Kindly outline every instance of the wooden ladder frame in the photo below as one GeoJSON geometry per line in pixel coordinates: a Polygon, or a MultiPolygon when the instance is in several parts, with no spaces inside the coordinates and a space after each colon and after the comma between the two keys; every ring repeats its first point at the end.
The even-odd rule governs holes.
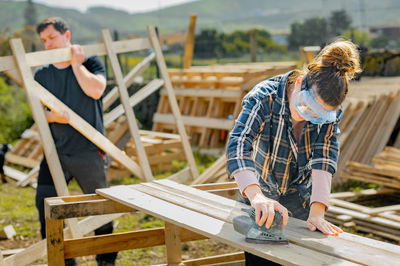
{"type": "MultiPolygon", "coordinates": [[[[6,74],[25,88],[33,117],[38,127],[43,149],[59,196],[68,196],[69,192],[67,186],[52,136],[43,109],[43,104],[55,112],[67,112],[70,118],[69,124],[100,148],[144,181],[151,181],[153,178],[143,146],[141,142],[138,129],[132,107],[163,85],[167,91],[177,125],[188,164],[188,168],[183,170],[175,176],[174,180],[193,179],[199,177],[193,154],[185,130],[168,73],[157,35],[154,26],[148,25],[149,38],[112,42],[108,31],[102,31],[104,44],[87,45],[83,47],[87,57],[94,55],[100,56],[107,54],[110,58],[111,63],[118,86],[107,99],[108,107],[120,95],[121,100],[125,113],[130,121],[129,127],[138,151],[140,166],[136,163],[99,132],[33,79],[31,67],[71,60],[71,48],[65,48],[29,53],[25,53],[21,39],[11,39],[10,44],[14,56],[0,57],[0,71],[6,74]],[[152,81],[129,99],[126,86],[149,64],[147,62],[155,58],[163,80],[152,81]],[[154,53],[149,56],[123,79],[121,69],[115,55],[120,53],[137,51],[146,49],[153,49],[154,53]]],[[[66,238],[76,238],[88,233],[119,216],[120,215],[109,215],[102,217],[89,217],[83,221],[78,222],[75,218],[67,220],[68,228],[66,238]]],[[[26,265],[38,259],[46,254],[45,240],[43,240],[15,255],[4,259],[4,263],[14,265],[26,265]]]]}

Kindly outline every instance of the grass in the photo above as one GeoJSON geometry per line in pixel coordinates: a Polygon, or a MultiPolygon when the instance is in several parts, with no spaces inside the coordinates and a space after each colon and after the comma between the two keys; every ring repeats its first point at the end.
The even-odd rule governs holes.
{"type": "MultiPolygon", "coordinates": [[[[0,241],[0,249],[14,249],[27,247],[40,240],[39,224],[37,211],[35,205],[35,190],[30,187],[22,188],[16,187],[14,183],[8,183],[0,185],[0,227],[12,224],[16,230],[17,234],[12,240],[4,240],[0,241]]],[[[117,265],[138,265],[159,264],[166,263],[166,251],[164,246],[158,246],[156,247],[122,251],[118,252],[117,265]]],[[[182,243],[182,254],[184,259],[197,258],[239,251],[227,245],[211,240],[202,240],[182,243]]],[[[139,212],[137,213],[127,213],[114,220],[114,232],[124,232],[164,226],[164,222],[161,220],[146,214],[139,212]]],[[[375,188],[378,186],[356,181],[351,181],[338,188],[334,191],[355,191],[368,188],[375,188]]],[[[209,156],[200,154],[200,151],[195,151],[195,159],[200,173],[202,172],[214,162],[216,158],[209,156]]],[[[155,173],[155,179],[165,178],[173,173],[186,167],[185,163],[173,161],[174,168],[172,172],[161,172],[155,173]]],[[[110,186],[118,185],[139,183],[140,180],[130,177],[123,178],[110,180],[110,186]]],[[[79,265],[88,266],[94,266],[96,264],[93,256],[79,258],[79,265]]],[[[68,187],[71,194],[82,194],[76,181],[72,181],[68,187]]],[[[367,237],[376,237],[371,234],[363,234],[356,231],[355,228],[342,228],[345,232],[354,233],[367,237]]],[[[46,257],[35,262],[38,264],[42,264],[46,263],[46,257]]]]}
{"type": "MultiPolygon", "coordinates": [[[[4,250],[8,249],[25,248],[41,240],[39,229],[38,214],[35,205],[35,190],[30,187],[21,188],[15,186],[15,183],[5,183],[0,186],[0,228],[10,224],[16,229],[16,236],[11,240],[4,240],[0,241],[0,249],[4,250]]],[[[122,251],[118,253],[117,265],[142,265],[166,263],[166,253],[164,245],[156,247],[122,251]]],[[[150,228],[155,228],[164,226],[164,222],[161,220],[146,214],[138,212],[139,213],[127,213],[114,220],[114,232],[124,232],[150,228]]],[[[202,240],[182,244],[182,253],[184,259],[194,258],[214,255],[238,251],[238,250],[223,244],[210,240],[202,240]]],[[[216,158],[209,156],[202,155],[197,151],[194,156],[200,172],[202,172],[214,162],[216,158]]],[[[173,163],[174,167],[173,172],[163,172],[155,173],[155,179],[159,179],[164,178],[186,167],[186,163],[175,161],[173,163]]],[[[114,179],[109,182],[111,186],[118,185],[139,183],[140,179],[129,177],[114,179]]],[[[88,266],[92,266],[97,265],[93,256],[78,258],[79,265],[88,266]]],[[[81,194],[81,191],[76,181],[73,180],[68,186],[69,190],[71,194],[81,194]]],[[[46,264],[46,257],[35,262],[37,264],[46,264]]]]}

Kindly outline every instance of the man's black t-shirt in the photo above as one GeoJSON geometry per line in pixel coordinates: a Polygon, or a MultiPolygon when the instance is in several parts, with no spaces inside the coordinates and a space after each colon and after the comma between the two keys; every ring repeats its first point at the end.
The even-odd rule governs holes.
{"type": "MultiPolygon", "coordinates": [[[[71,66],[60,70],[53,65],[47,65],[39,68],[35,73],[35,80],[59,99],[76,113],[104,135],[105,133],[103,122],[102,99],[96,100],[86,95],[80,86],[74,74],[71,66]]],[[[58,153],[71,155],[91,150],[97,150],[98,148],[80,133],[68,124],[50,123],[50,128],[58,153]]],[[[106,76],[105,68],[99,57],[93,56],[86,59],[83,64],[91,73],[106,76]]]]}

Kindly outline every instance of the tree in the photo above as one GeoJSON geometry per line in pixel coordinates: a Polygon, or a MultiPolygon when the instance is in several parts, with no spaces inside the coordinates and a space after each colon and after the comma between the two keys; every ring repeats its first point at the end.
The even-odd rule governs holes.
{"type": "Polygon", "coordinates": [[[337,36],[343,34],[346,30],[350,28],[352,21],[351,17],[349,16],[345,10],[341,10],[337,11],[333,11],[330,16],[329,19],[329,24],[330,34],[333,36],[337,36]]]}
{"type": "Polygon", "coordinates": [[[222,46],[221,41],[221,37],[217,32],[215,29],[203,29],[200,34],[196,35],[195,38],[195,45],[194,50],[195,56],[201,58],[205,58],[216,57],[217,53],[220,51],[222,46]]]}
{"type": "Polygon", "coordinates": [[[328,37],[328,25],[326,19],[322,18],[314,17],[316,18],[311,18],[304,21],[304,23],[299,22],[295,22],[291,24],[291,32],[288,38],[289,48],[294,50],[301,46],[307,46],[316,45],[323,46],[326,41],[328,37]]]}

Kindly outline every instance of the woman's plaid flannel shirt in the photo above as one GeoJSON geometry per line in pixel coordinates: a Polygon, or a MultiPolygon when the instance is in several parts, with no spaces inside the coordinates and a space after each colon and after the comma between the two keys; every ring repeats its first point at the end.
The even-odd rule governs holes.
{"type": "Polygon", "coordinates": [[[272,198],[277,198],[289,192],[299,191],[304,200],[304,205],[309,201],[311,190],[311,170],[316,169],[328,171],[333,175],[336,171],[339,152],[339,146],[338,139],[340,131],[338,125],[342,115],[342,110],[338,109],[337,120],[332,123],[321,125],[316,125],[307,121],[302,132],[298,146],[292,131],[292,124],[289,106],[287,99],[285,84],[288,77],[292,72],[268,79],[258,84],[244,97],[242,104],[243,108],[230,135],[227,151],[227,170],[229,175],[234,175],[237,171],[248,170],[254,171],[264,192],[271,192],[272,198]]]}

